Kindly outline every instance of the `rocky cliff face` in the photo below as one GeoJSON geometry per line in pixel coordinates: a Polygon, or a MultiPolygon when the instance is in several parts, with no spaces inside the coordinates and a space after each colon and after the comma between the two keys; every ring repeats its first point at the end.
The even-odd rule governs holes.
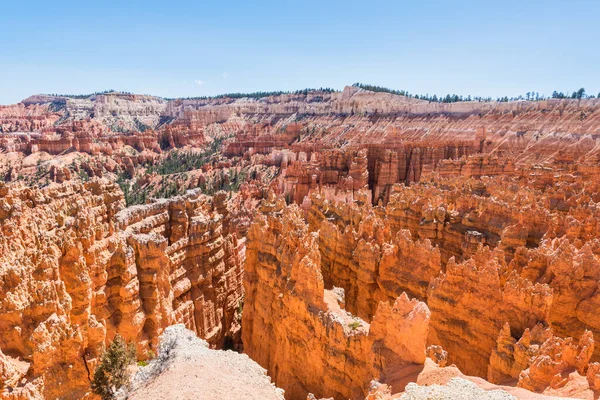
{"type": "Polygon", "coordinates": [[[309,232],[297,207],[283,208],[283,203],[272,200],[262,205],[263,215],[257,217],[248,235],[249,241],[244,282],[245,296],[243,323],[243,339],[245,351],[260,364],[266,367],[269,373],[290,399],[303,398],[309,391],[319,396],[339,398],[364,398],[371,379],[387,379],[395,384],[401,380],[402,372],[417,367],[425,362],[425,343],[430,315],[426,305],[403,294],[392,303],[380,302],[370,324],[341,309],[334,291],[325,290],[322,275],[316,235],[309,232]]]}
{"type": "Polygon", "coordinates": [[[21,103],[27,106],[33,106],[50,104],[50,109],[62,114],[61,124],[69,123],[73,121],[92,119],[107,127],[114,132],[143,131],[156,128],[160,122],[160,117],[165,111],[167,102],[162,98],[151,96],[110,92],[104,94],[92,95],[85,98],[77,98],[61,96],[32,96],[26,99],[21,103]]]}
{"type": "MultiPolygon", "coordinates": [[[[262,206],[268,218],[258,217],[249,237],[249,256],[246,268],[245,287],[249,304],[244,311],[244,342],[246,350],[273,374],[275,381],[285,387],[295,381],[319,395],[336,397],[361,396],[366,393],[326,392],[332,383],[319,386],[312,378],[294,368],[282,375],[276,371],[294,361],[278,361],[281,354],[316,348],[331,340],[325,335],[316,335],[320,342],[274,334],[277,330],[300,331],[300,327],[289,327],[285,321],[299,307],[276,313],[277,293],[283,298],[299,278],[284,278],[285,285],[277,279],[286,276],[284,266],[294,265],[294,257],[309,257],[315,268],[302,276],[318,276],[308,296],[303,290],[293,289],[294,296],[304,297],[314,312],[324,312],[320,298],[313,304],[314,293],[343,291],[342,308],[363,321],[377,320],[383,302],[393,302],[405,292],[426,303],[430,314],[426,344],[429,356],[455,364],[466,374],[486,377],[494,383],[511,383],[538,392],[560,390],[582,380],[586,387],[594,387],[596,380],[593,335],[596,329],[591,312],[598,285],[597,270],[596,208],[592,199],[596,183],[541,174],[532,170],[519,176],[454,179],[433,175],[430,181],[405,187],[393,186],[387,206],[371,206],[369,190],[321,189],[313,192],[302,214],[268,203],[262,206]],[[293,243],[286,243],[288,221],[297,227],[293,243]],[[556,192],[581,193],[579,200],[562,198],[558,200],[556,192]],[[278,343],[276,351],[262,343],[278,343]],[[266,297],[262,297],[267,288],[277,288],[266,297]],[[268,309],[258,308],[257,304],[273,305],[268,309]],[[298,254],[285,249],[303,249],[298,254]],[[281,250],[265,250],[271,246],[281,250]]],[[[346,352],[339,350],[335,354],[344,353],[344,366],[359,364],[346,352]]],[[[310,358],[328,361],[333,356],[311,353],[310,358]]],[[[375,378],[388,379],[385,374],[371,373],[375,378]]],[[[290,390],[298,399],[303,394],[290,390]]],[[[372,348],[363,351],[379,354],[372,348]]]]}
{"type": "Polygon", "coordinates": [[[104,344],[117,333],[136,343],[142,357],[149,350],[156,349],[159,335],[165,327],[175,322],[181,322],[214,345],[222,346],[226,338],[236,336],[237,312],[240,301],[243,252],[236,235],[224,228],[227,217],[217,211],[223,198],[215,200],[196,194],[125,209],[122,193],[117,186],[102,180],[94,180],[85,184],[68,183],[42,190],[4,185],[0,194],[2,235],[0,319],[3,369],[9,392],[8,398],[34,393],[45,398],[78,398],[88,392],[90,375],[104,344]]]}

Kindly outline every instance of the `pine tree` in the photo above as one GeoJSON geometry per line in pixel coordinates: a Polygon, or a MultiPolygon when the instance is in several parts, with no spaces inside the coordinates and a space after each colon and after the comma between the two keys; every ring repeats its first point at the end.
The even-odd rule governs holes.
{"type": "Polygon", "coordinates": [[[125,341],[118,333],[109,347],[102,356],[101,361],[94,374],[91,384],[92,392],[100,396],[104,400],[112,400],[119,389],[123,386],[129,384],[129,373],[126,368],[136,360],[135,347],[127,345],[125,341]]]}
{"type": "Polygon", "coordinates": [[[580,88],[580,89],[573,93],[574,98],[581,99],[586,97],[585,94],[585,90],[584,88],[580,88]]]}

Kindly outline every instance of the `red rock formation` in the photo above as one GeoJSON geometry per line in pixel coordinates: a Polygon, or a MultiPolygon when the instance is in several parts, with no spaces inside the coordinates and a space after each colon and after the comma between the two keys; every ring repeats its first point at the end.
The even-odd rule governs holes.
{"type": "Polygon", "coordinates": [[[375,93],[348,86],[343,92],[309,92],[255,99],[164,100],[156,97],[113,93],[93,95],[83,99],[46,96],[34,96],[15,106],[4,107],[0,112],[0,131],[7,132],[21,131],[43,133],[45,138],[38,138],[33,135],[3,139],[2,147],[31,151],[46,151],[57,154],[71,147],[87,152],[113,152],[120,144],[130,145],[139,150],[144,149],[159,151],[161,146],[179,147],[191,144],[200,145],[207,131],[219,131],[236,138],[226,145],[226,156],[243,156],[257,153],[268,154],[283,148],[293,148],[296,153],[303,151],[312,159],[312,152],[341,147],[352,151],[368,149],[369,182],[375,201],[386,201],[392,183],[418,181],[422,175],[438,169],[444,174],[452,171],[471,176],[486,174],[512,173],[516,165],[543,162],[554,157],[567,164],[577,160],[598,160],[594,137],[600,133],[599,103],[596,99],[498,103],[490,102],[434,103],[383,93],[375,93]],[[490,154],[512,153],[510,163],[495,164],[490,154]],[[65,135],[67,131],[84,133],[74,140],[65,135]],[[476,158],[459,161],[463,157],[472,155],[476,158]],[[74,129],[75,125],[86,126],[83,130],[74,129]]]}
{"type": "Polygon", "coordinates": [[[552,292],[547,286],[539,284],[534,285],[529,281],[514,275],[502,276],[502,254],[495,255],[484,248],[473,257],[461,264],[456,264],[452,258],[446,266],[446,272],[431,282],[429,289],[428,304],[432,312],[430,343],[440,344],[449,354],[449,362],[456,363],[464,373],[472,375],[485,375],[491,352],[499,332],[506,321],[518,332],[534,327],[538,322],[547,320],[552,302],[552,292]],[[468,352],[463,351],[465,347],[469,348],[468,352]]]}
{"type": "Polygon", "coordinates": [[[572,338],[564,339],[553,337],[546,340],[541,346],[538,354],[534,356],[528,369],[521,372],[518,385],[533,391],[541,391],[549,386],[555,389],[565,386],[568,381],[568,375],[574,368],[580,375],[585,376],[589,361],[594,350],[594,341],[591,333],[587,330],[577,344],[572,338]]]}
{"type": "Polygon", "coordinates": [[[596,391],[600,390],[600,363],[590,363],[588,367],[588,370],[586,375],[589,385],[592,390],[596,391]]]}
{"type": "MultiPolygon", "coordinates": [[[[581,247],[577,249],[577,244],[572,244],[568,238],[564,237],[545,241],[537,249],[527,249],[521,248],[517,253],[510,267],[519,271],[523,275],[535,282],[539,281],[547,284],[553,289],[554,297],[549,317],[549,321],[555,333],[563,337],[581,337],[586,330],[591,330],[595,335],[600,335],[600,326],[597,315],[598,303],[600,296],[598,289],[598,282],[600,278],[600,264],[597,238],[582,245],[580,240],[575,240],[581,247]]],[[[599,354],[596,348],[595,356],[599,354]]]]}
{"type": "Polygon", "coordinates": [[[41,190],[13,186],[5,187],[0,198],[1,246],[0,277],[2,292],[0,304],[0,346],[3,354],[1,368],[5,383],[22,395],[36,388],[45,398],[82,396],[89,390],[89,377],[103,345],[117,333],[135,342],[142,357],[148,349],[156,348],[158,337],[165,327],[175,322],[181,322],[211,343],[220,346],[226,337],[236,335],[237,311],[241,297],[241,269],[243,257],[238,247],[236,234],[223,229],[225,218],[214,209],[224,207],[206,197],[192,194],[123,210],[123,197],[117,186],[101,180],[94,180],[85,184],[67,183],[41,190]]]}
{"type": "Polygon", "coordinates": [[[510,324],[507,322],[499,333],[497,343],[497,347],[493,349],[490,359],[490,364],[488,369],[487,378],[490,382],[497,383],[511,383],[518,379],[522,371],[528,368],[531,363],[532,358],[538,355],[540,346],[545,342],[552,337],[552,331],[541,324],[536,325],[530,330],[528,327],[517,341],[511,334],[510,324]]]}
{"type": "Polygon", "coordinates": [[[540,324],[536,325],[532,330],[526,329],[522,336],[517,340],[511,336],[510,326],[506,323],[497,340],[497,348],[493,351],[488,372],[488,378],[491,382],[500,383],[511,383],[517,381],[518,386],[537,392],[541,392],[551,389],[561,389],[574,380],[582,380],[587,375],[588,386],[594,391],[597,383],[597,364],[588,364],[594,350],[594,342],[591,332],[586,331],[578,342],[570,338],[563,339],[553,335],[551,328],[544,327],[540,324]]]}
{"type": "Polygon", "coordinates": [[[52,127],[53,124],[59,120],[60,114],[53,112],[49,104],[41,105],[35,105],[27,106],[22,103],[9,106],[0,106],[0,133],[23,132],[37,132],[52,127]]]}
{"type": "Polygon", "coordinates": [[[429,312],[425,304],[408,298],[405,293],[397,298],[393,306],[386,302],[380,302],[370,325],[341,309],[330,291],[325,290],[320,270],[320,255],[317,248],[316,235],[309,232],[306,224],[302,221],[300,211],[296,206],[288,207],[272,201],[261,206],[265,215],[258,216],[249,231],[246,268],[244,280],[245,294],[243,321],[243,335],[244,349],[253,359],[266,368],[276,384],[286,390],[286,397],[292,399],[306,398],[307,392],[337,398],[362,398],[366,395],[370,379],[388,380],[394,384],[400,380],[402,370],[425,362],[425,340],[428,328],[429,312]]]}
{"type": "Polygon", "coordinates": [[[344,288],[347,295],[346,308],[351,312],[367,320],[373,317],[379,301],[392,301],[403,292],[425,301],[429,281],[441,271],[440,253],[427,240],[414,243],[408,231],[399,231],[394,234],[388,223],[389,219],[382,219],[366,200],[360,203],[327,200],[322,194],[314,194],[311,199],[311,205],[308,211],[308,221],[312,230],[319,230],[319,247],[321,258],[322,271],[327,289],[335,286],[344,288]]]}

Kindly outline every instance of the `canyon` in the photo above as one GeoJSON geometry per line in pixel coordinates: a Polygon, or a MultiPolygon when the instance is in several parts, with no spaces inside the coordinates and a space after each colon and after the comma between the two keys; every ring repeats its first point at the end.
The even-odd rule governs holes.
{"type": "MultiPolygon", "coordinates": [[[[225,360],[231,379],[256,379],[256,398],[317,399],[378,399],[409,398],[428,386],[450,391],[463,387],[493,399],[498,389],[504,398],[547,398],[554,396],[595,399],[600,391],[600,347],[594,341],[600,330],[600,99],[550,99],[535,101],[439,103],[352,87],[340,91],[310,90],[261,97],[178,99],[110,92],[85,97],[35,95],[0,109],[0,399],[94,398],[89,385],[104,348],[118,333],[136,346],[138,359],[151,361],[161,350],[160,335],[197,335],[193,355],[225,360]]],[[[152,394],[152,385],[165,391],[171,377],[199,366],[178,367],[188,356],[181,355],[167,372],[137,388],[139,399],[152,394]]]]}

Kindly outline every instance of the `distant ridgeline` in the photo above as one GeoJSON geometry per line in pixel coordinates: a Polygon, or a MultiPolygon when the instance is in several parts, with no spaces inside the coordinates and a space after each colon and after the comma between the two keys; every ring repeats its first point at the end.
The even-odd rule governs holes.
{"type": "MultiPolygon", "coordinates": [[[[471,95],[466,96],[454,94],[448,94],[444,96],[412,94],[404,90],[396,90],[385,87],[360,83],[356,83],[351,86],[374,92],[380,92],[403,96],[432,102],[447,103],[470,101],[486,102],[493,101],[503,102],[524,100],[531,101],[541,101],[549,98],[562,99],[567,99],[600,98],[600,92],[597,97],[592,94],[587,94],[583,87],[573,92],[560,92],[555,90],[550,97],[545,96],[533,91],[514,97],[505,96],[496,98],[495,100],[491,97],[471,96],[471,95]]],[[[168,101],[175,100],[203,100],[222,99],[226,98],[233,99],[249,98],[254,99],[259,99],[272,96],[289,95],[306,95],[311,92],[318,92],[333,93],[339,91],[332,88],[308,88],[294,91],[263,91],[247,93],[229,93],[211,96],[203,96],[171,98],[165,97],[163,99],[168,101]]],[[[48,94],[45,96],[76,99],[86,99],[93,96],[111,94],[134,95],[130,92],[110,90],[106,90],[89,94],[48,94]]]]}
{"type": "Polygon", "coordinates": [[[338,91],[331,88],[321,88],[317,89],[313,88],[307,88],[302,90],[290,91],[275,91],[244,93],[230,93],[212,96],[189,97],[183,98],[164,98],[167,100],[206,100],[228,98],[234,99],[245,98],[249,98],[258,99],[266,97],[292,94],[297,95],[306,95],[310,92],[317,92],[333,93],[338,91]]]}
{"type": "MultiPolygon", "coordinates": [[[[438,97],[437,95],[429,96],[428,94],[424,95],[412,94],[404,90],[395,90],[384,87],[358,83],[353,84],[353,86],[369,91],[390,93],[395,95],[399,95],[417,99],[426,100],[431,102],[450,103],[466,101],[493,101],[493,97],[470,96],[472,95],[465,96],[453,94],[438,97]]],[[[503,102],[523,100],[536,101],[546,100],[548,97],[532,91],[516,97],[498,97],[495,101],[503,102]]],[[[580,88],[572,93],[572,94],[554,91],[551,98],[565,99],[566,98],[578,99],[587,98],[594,98],[597,96],[591,95],[587,95],[584,88],[580,88]]],[[[600,98],[600,92],[597,97],[600,98]]]]}
{"type": "Polygon", "coordinates": [[[108,90],[97,92],[96,92],[89,94],[78,94],[80,95],[72,94],[54,94],[56,93],[48,94],[44,94],[45,96],[54,97],[60,97],[76,99],[84,99],[89,98],[93,96],[106,94],[110,94],[114,93],[117,94],[133,95],[133,93],[120,91],[116,91],[111,89],[112,90],[108,90]]]}
{"type": "MultiPolygon", "coordinates": [[[[331,88],[306,88],[301,90],[291,91],[263,91],[247,93],[229,93],[211,96],[179,97],[169,98],[171,97],[163,97],[164,100],[206,100],[228,98],[234,99],[245,98],[250,98],[257,99],[266,97],[283,95],[287,94],[302,95],[306,95],[310,92],[318,92],[333,93],[339,91],[331,88]]],[[[54,93],[48,94],[43,94],[44,96],[69,98],[76,99],[84,99],[99,95],[111,94],[134,95],[134,93],[123,91],[117,91],[112,89],[88,94],[58,94],[54,93]]],[[[146,96],[159,97],[159,96],[146,95],[146,96]]]]}

